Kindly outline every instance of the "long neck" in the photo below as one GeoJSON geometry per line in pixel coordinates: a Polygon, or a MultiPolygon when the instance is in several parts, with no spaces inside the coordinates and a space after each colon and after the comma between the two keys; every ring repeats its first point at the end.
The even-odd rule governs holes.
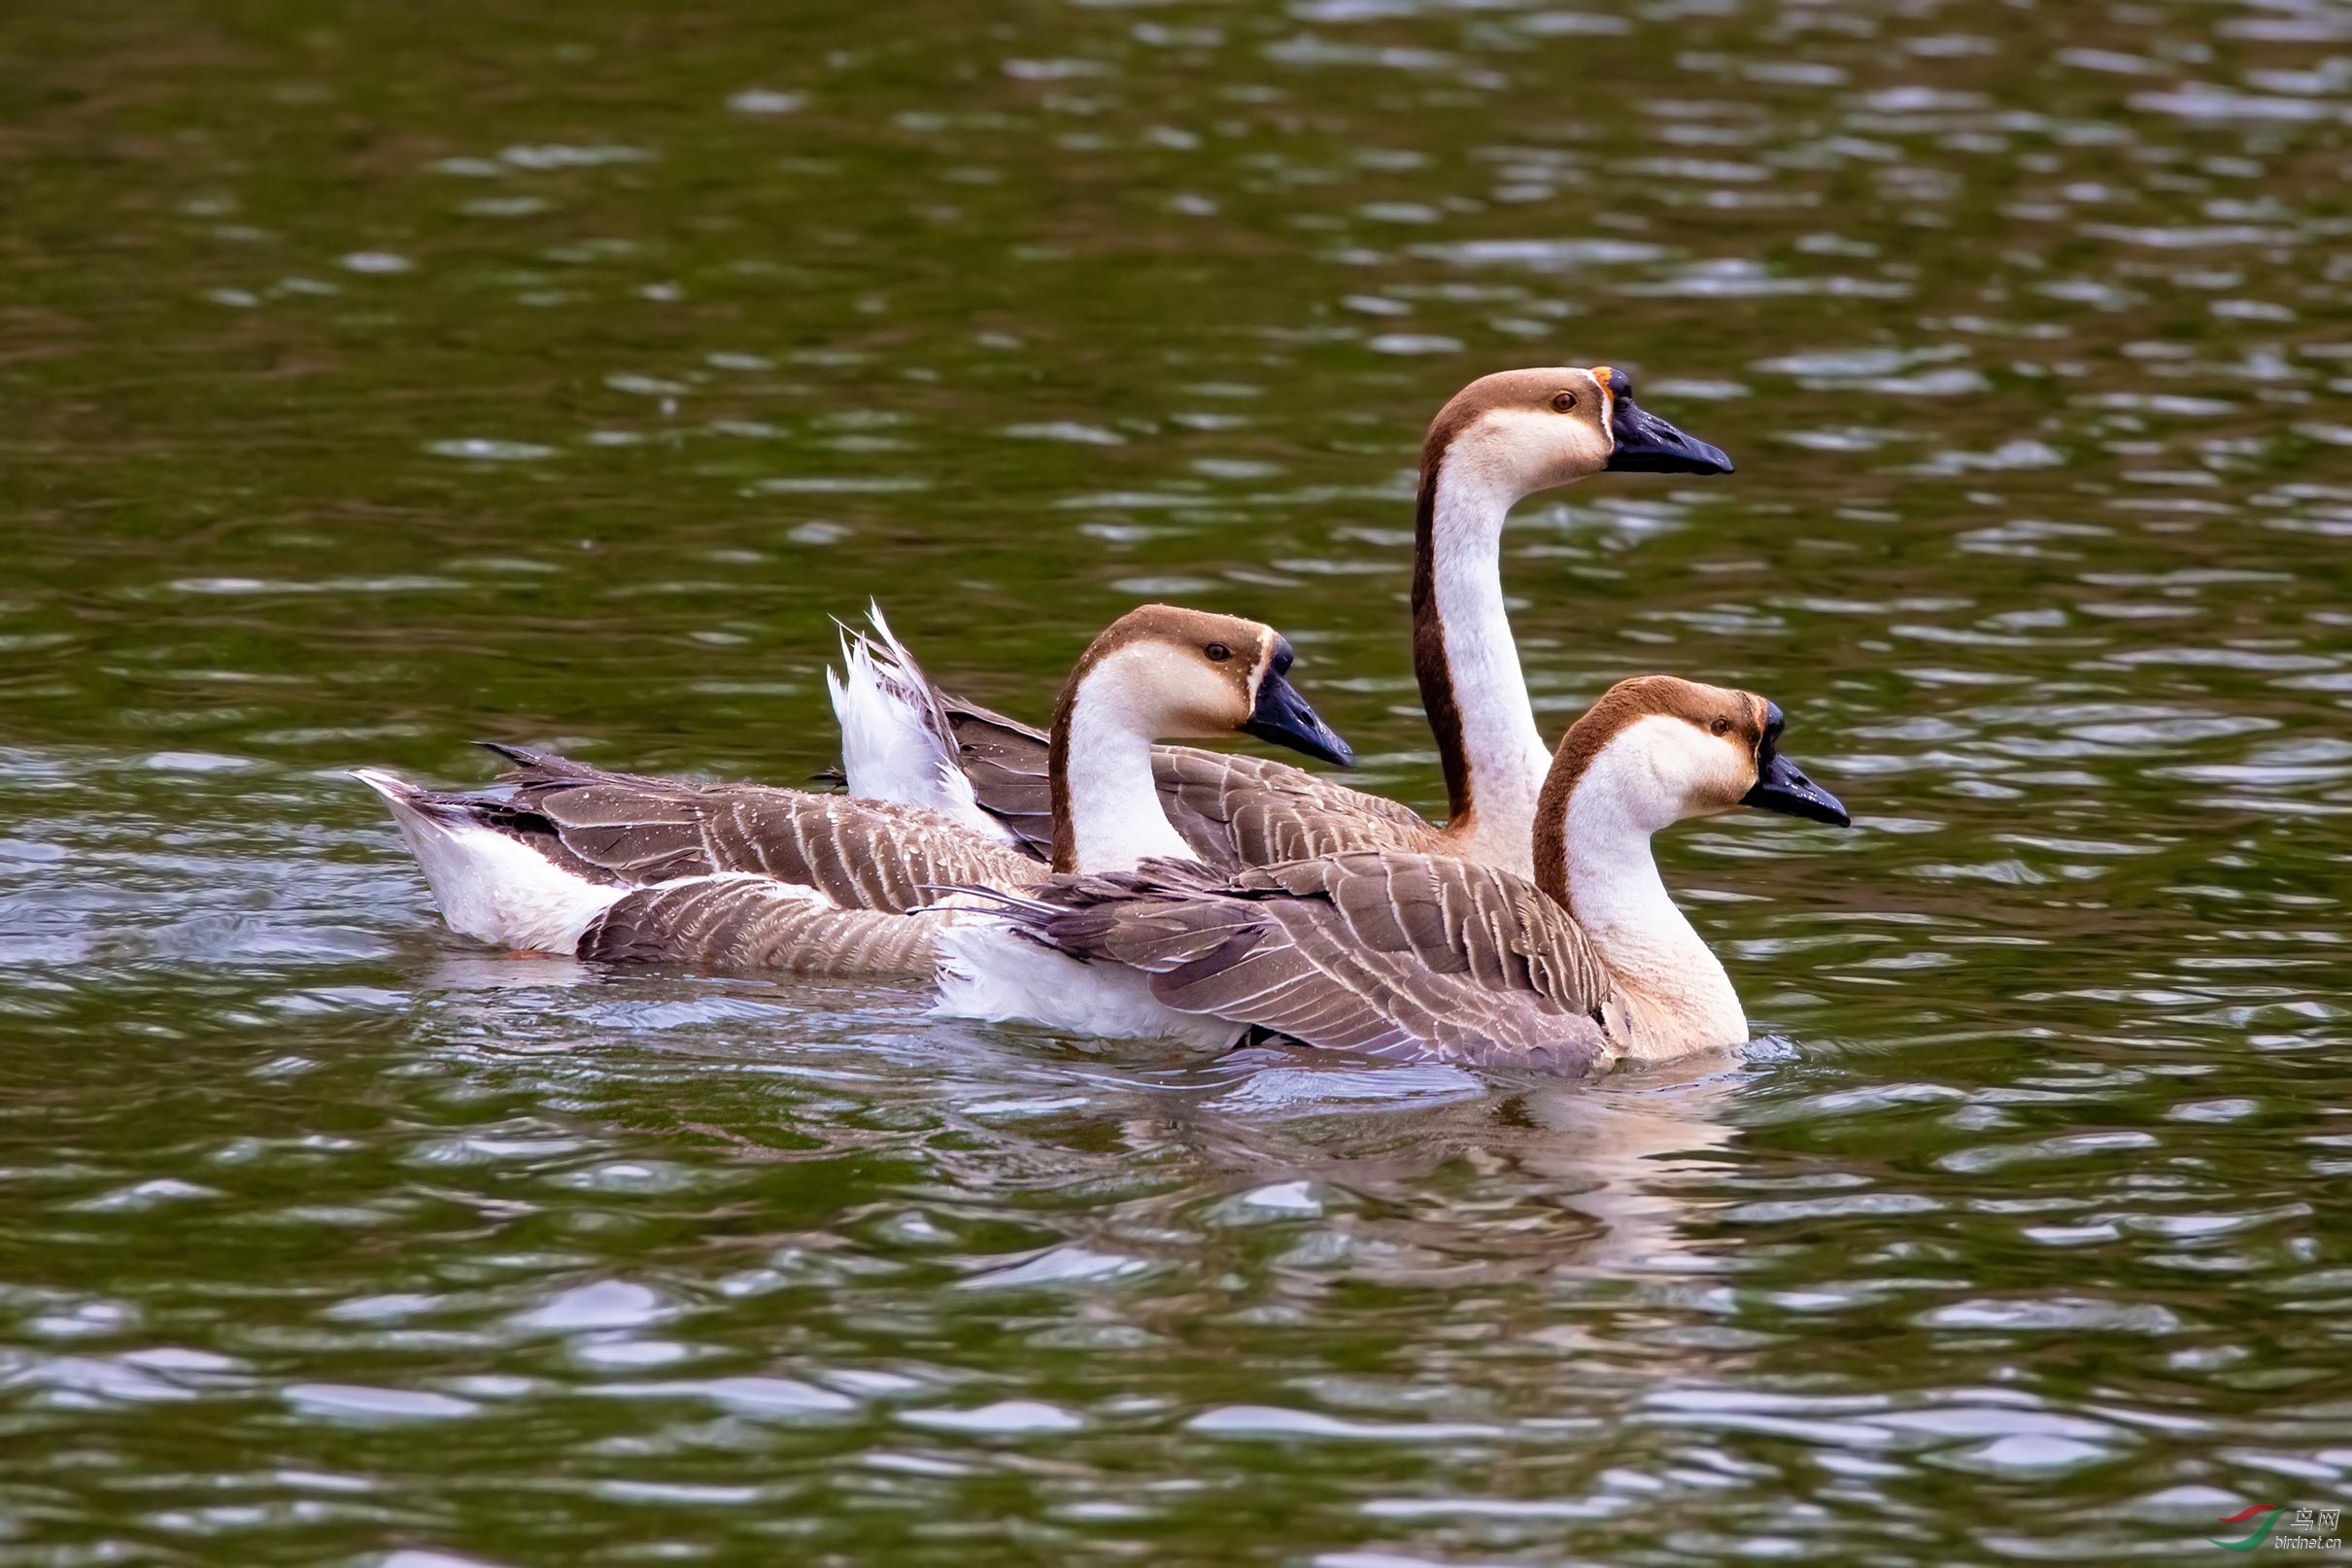
{"type": "Polygon", "coordinates": [[[1536,805],[1550,759],[1536,723],[1507,614],[1500,576],[1500,539],[1509,508],[1518,497],[1517,490],[1475,460],[1446,460],[1442,454],[1427,462],[1417,503],[1413,610],[1415,669],[1423,702],[1437,741],[1449,794],[1449,832],[1470,858],[1528,874],[1536,805]]]}
{"type": "Polygon", "coordinates": [[[1072,681],[1059,703],[1048,747],[1053,817],[1053,869],[1058,872],[1096,872],[1132,869],[1145,857],[1197,858],[1167,818],[1153,774],[1151,734],[1105,666],[1072,681]]]}
{"type": "Polygon", "coordinates": [[[1630,1015],[1628,1038],[1619,1043],[1628,1056],[1672,1055],[1692,1049],[1736,1044],[1749,1038],[1743,1008],[1721,962],[1669,896],[1653,856],[1652,836],[1674,819],[1658,805],[1653,774],[1632,758],[1604,749],[1579,778],[1553,781],[1543,803],[1558,829],[1541,835],[1537,881],[1544,891],[1570,910],[1608,970],[1630,1015]]]}

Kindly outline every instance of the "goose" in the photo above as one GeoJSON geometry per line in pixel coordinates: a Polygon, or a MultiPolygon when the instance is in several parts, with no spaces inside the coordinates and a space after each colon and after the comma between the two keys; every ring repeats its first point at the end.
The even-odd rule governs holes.
{"type": "MultiPolygon", "coordinates": [[[[1262,758],[1161,746],[1152,761],[1169,816],[1203,861],[1228,868],[1305,858],[1351,848],[1386,848],[1459,856],[1530,877],[1533,816],[1551,758],[1536,722],[1508,618],[1500,572],[1500,541],[1508,511],[1522,497],[1604,471],[1727,474],[1733,465],[1722,452],[1640,408],[1621,367],[1513,369],[1476,379],[1446,403],[1428,428],[1419,463],[1412,604],[1415,671],[1442,762],[1449,806],[1443,828],[1402,805],[1262,758]]],[[[1046,736],[1020,722],[947,695],[930,682],[876,612],[874,635],[844,638],[852,678],[834,687],[850,794],[939,808],[1011,842],[1044,843],[1048,821],[1046,736]]]]}
{"type": "Polygon", "coordinates": [[[1745,1041],[1748,1021],[1723,967],[1668,895],[1652,855],[1652,835],[1679,822],[1745,806],[1844,827],[1847,810],[1780,750],[1783,713],[1762,696],[1650,674],[1618,683],[1570,728],[1549,768],[1532,828],[1533,879],[1465,857],[1383,848],[1358,849],[1226,873],[1196,864],[1152,861],[1133,871],[1061,878],[1024,894],[997,895],[995,915],[953,932],[941,944],[941,1010],[954,1016],[1057,1022],[1083,1010],[1088,987],[1136,1033],[1168,1035],[1215,1048],[1256,1030],[1333,1049],[1591,1074],[1621,1060],[1655,1061],[1745,1041]]]}
{"type": "MultiPolygon", "coordinates": [[[[910,919],[960,883],[1017,889],[1049,874],[1048,866],[947,815],[914,806],[745,784],[706,784],[612,772],[523,747],[494,746],[517,766],[493,793],[432,793],[372,767],[354,774],[385,799],[454,931],[491,943],[609,961],[662,961],[815,975],[929,978],[939,921],[910,919]]],[[[1090,644],[1063,689],[1052,729],[1052,871],[1111,871],[1191,852],[1162,811],[1148,765],[1153,738],[1248,733],[1345,767],[1352,755],[1286,678],[1295,655],[1286,638],[1256,621],[1149,604],[1123,615],[1090,644]]]]}

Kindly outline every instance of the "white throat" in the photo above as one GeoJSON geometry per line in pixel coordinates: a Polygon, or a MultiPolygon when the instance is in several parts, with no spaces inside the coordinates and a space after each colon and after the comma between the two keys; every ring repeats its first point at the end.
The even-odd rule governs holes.
{"type": "Polygon", "coordinates": [[[1703,742],[1696,729],[1679,718],[1653,716],[1635,721],[1600,750],[1569,797],[1563,836],[1571,912],[1588,936],[1634,1014],[1628,1056],[1667,1055],[1746,1041],[1748,1029],[1742,1006],[1720,961],[1666,892],[1652,853],[1652,835],[1686,816],[1683,790],[1670,782],[1703,742]]]}
{"type": "Polygon", "coordinates": [[[1507,612],[1500,573],[1501,537],[1509,509],[1524,493],[1518,475],[1486,443],[1459,443],[1441,463],[1432,512],[1433,589],[1475,809],[1465,850],[1469,858],[1532,877],[1532,840],[1536,807],[1551,759],[1537,726],[1507,612]]]}
{"type": "Polygon", "coordinates": [[[1137,686],[1142,676],[1124,654],[1118,653],[1089,671],[1072,703],[1066,755],[1068,806],[1077,870],[1088,872],[1129,870],[1149,857],[1198,858],[1166,817],[1152,767],[1153,734],[1137,686]]]}

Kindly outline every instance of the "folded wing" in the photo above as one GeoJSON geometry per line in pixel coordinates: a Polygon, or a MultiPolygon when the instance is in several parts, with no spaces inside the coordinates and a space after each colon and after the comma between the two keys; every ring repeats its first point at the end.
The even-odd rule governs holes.
{"type": "Polygon", "coordinates": [[[812,889],[755,874],[722,873],[631,889],[590,924],[578,941],[577,956],[594,961],[671,963],[712,972],[752,972],[818,977],[930,978],[939,917],[838,907],[812,889]]]}
{"type": "Polygon", "coordinates": [[[988,842],[960,823],[920,807],[747,784],[704,784],[606,771],[548,753],[497,746],[517,766],[499,781],[509,789],[504,801],[466,797],[484,821],[525,841],[566,869],[603,882],[632,886],[745,871],[816,890],[841,908],[901,913],[938,902],[938,889],[959,883],[1012,888],[1038,879],[1043,868],[1018,848],[988,842]]]}
{"type": "Polygon", "coordinates": [[[1243,871],[1230,877],[1170,862],[1150,862],[1140,872],[1059,880],[1011,909],[1007,918],[1034,939],[1094,963],[1113,963],[1150,973],[1154,996],[1172,1007],[1256,1026],[1323,1047],[1477,1062],[1512,1062],[1569,1074],[1598,1071],[1610,1058],[1601,1014],[1610,995],[1605,971],[1574,920],[1532,885],[1505,871],[1443,856],[1375,849],[1243,871]]]}

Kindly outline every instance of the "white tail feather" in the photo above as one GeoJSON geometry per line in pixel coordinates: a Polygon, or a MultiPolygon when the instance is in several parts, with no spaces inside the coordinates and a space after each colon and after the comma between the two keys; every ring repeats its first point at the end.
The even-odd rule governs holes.
{"type": "Polygon", "coordinates": [[[937,937],[939,1001],[934,1010],[937,1016],[1032,1023],[1059,1031],[1101,1038],[1171,1039],[1220,1051],[1236,1042],[1244,1029],[1227,1020],[1174,1009],[1151,995],[1149,974],[1111,964],[1088,964],[1017,937],[1002,920],[967,917],[943,929],[937,937]]]}
{"type": "Polygon", "coordinates": [[[402,835],[416,856],[451,929],[462,936],[509,947],[571,955],[588,925],[627,892],[625,888],[599,885],[563,869],[517,839],[466,817],[461,811],[427,804],[413,786],[381,770],[361,768],[352,774],[384,797],[402,835]]]}
{"type": "Polygon", "coordinates": [[[843,768],[852,797],[903,803],[939,812],[994,841],[1016,845],[1019,839],[978,806],[935,688],[907,649],[890,630],[877,605],[869,604],[871,634],[839,629],[844,673],[827,669],[827,685],[841,732],[843,768]]]}

